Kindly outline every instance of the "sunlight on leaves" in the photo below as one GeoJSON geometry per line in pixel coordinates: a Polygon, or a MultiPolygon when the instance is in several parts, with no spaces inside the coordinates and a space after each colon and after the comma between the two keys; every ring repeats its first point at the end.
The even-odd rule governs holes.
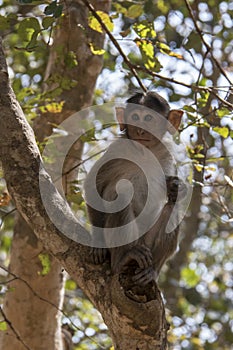
{"type": "MultiPolygon", "coordinates": [[[[110,32],[113,31],[114,27],[114,25],[109,15],[106,13],[102,11],[96,11],[97,15],[101,18],[101,20],[105,25],[110,32]]],[[[103,29],[99,21],[95,17],[91,15],[89,18],[89,27],[94,30],[101,33],[103,32],[103,29]]]]}
{"type": "Polygon", "coordinates": [[[200,281],[200,277],[196,272],[195,270],[188,267],[184,267],[181,272],[181,276],[183,280],[188,287],[195,287],[198,283],[200,281]]]}
{"type": "Polygon", "coordinates": [[[89,44],[91,52],[95,55],[102,55],[106,52],[105,51],[104,49],[95,49],[92,43],[89,44]]]}
{"type": "Polygon", "coordinates": [[[131,6],[130,6],[126,14],[124,14],[128,17],[133,19],[138,17],[142,15],[143,13],[143,7],[140,5],[135,4],[131,6]]]}
{"type": "Polygon", "coordinates": [[[7,322],[3,321],[4,322],[0,322],[0,331],[6,331],[7,329],[7,322]]]}
{"type": "Polygon", "coordinates": [[[141,38],[143,38],[148,39],[146,38],[154,39],[156,37],[156,33],[155,31],[152,23],[150,23],[143,21],[144,22],[136,23],[133,26],[133,28],[135,31],[140,37],[141,38]]]}
{"type": "Polygon", "coordinates": [[[48,274],[51,268],[51,263],[49,254],[45,253],[45,254],[42,253],[38,255],[38,257],[40,261],[42,266],[42,270],[38,272],[38,274],[44,276],[48,274]]]}
{"type": "Polygon", "coordinates": [[[229,129],[226,127],[214,127],[213,130],[214,131],[220,135],[224,138],[227,138],[229,135],[229,129]]]}

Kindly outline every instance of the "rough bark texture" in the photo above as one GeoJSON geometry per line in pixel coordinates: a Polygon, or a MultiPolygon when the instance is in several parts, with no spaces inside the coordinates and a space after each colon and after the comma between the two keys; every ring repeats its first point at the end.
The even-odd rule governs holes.
{"type": "MultiPolygon", "coordinates": [[[[4,301],[4,311],[8,319],[23,341],[32,349],[38,349],[42,350],[53,349],[62,349],[61,322],[61,314],[57,311],[62,308],[63,296],[63,273],[60,265],[55,259],[51,259],[51,268],[48,274],[43,276],[41,273],[42,267],[37,254],[45,253],[43,247],[29,227],[23,219],[19,217],[14,229],[14,237],[12,245],[12,257],[9,271],[20,278],[15,280],[12,275],[8,278],[13,280],[8,284],[9,290],[4,301]]],[[[10,349],[25,350],[25,346],[12,334],[12,330],[8,328],[8,332],[3,333],[1,345],[1,349],[10,349]]]]}
{"type": "Polygon", "coordinates": [[[152,285],[145,290],[133,291],[127,281],[120,280],[118,276],[111,276],[108,262],[102,266],[95,266],[88,264],[85,260],[89,252],[89,248],[76,243],[60,233],[56,227],[50,220],[44,208],[41,198],[39,186],[39,177],[46,188],[51,210],[56,212],[59,219],[63,226],[64,230],[69,227],[68,235],[74,236],[78,234],[87,237],[88,233],[77,223],[66,201],[62,198],[54,187],[50,178],[40,167],[41,158],[31,129],[26,121],[22,112],[9,85],[6,63],[1,49],[0,54],[0,115],[1,119],[0,138],[0,157],[9,190],[19,211],[41,241],[46,250],[59,260],[62,265],[83,290],[101,313],[108,327],[114,343],[115,349],[127,350],[166,349],[167,345],[166,336],[168,326],[164,314],[164,306],[159,292],[156,285],[152,285]]]}
{"type": "MultiPolygon", "coordinates": [[[[61,314],[58,309],[62,307],[63,300],[64,276],[60,262],[50,255],[51,268],[47,276],[40,276],[41,264],[37,254],[45,252],[41,242],[37,238],[22,217],[17,215],[11,252],[11,259],[9,270],[21,279],[15,279],[7,286],[13,290],[7,294],[4,300],[4,312],[25,344],[34,350],[39,349],[59,350],[63,349],[61,323],[61,314]]],[[[95,46],[103,47],[104,35],[88,29],[86,7],[79,1],[67,1],[66,6],[66,13],[56,31],[48,62],[45,79],[50,78],[56,74],[64,78],[76,81],[76,86],[63,92],[59,99],[67,101],[61,113],[44,113],[37,117],[34,123],[34,129],[37,139],[41,142],[52,133],[52,125],[60,123],[71,114],[91,104],[93,96],[95,83],[102,67],[102,57],[92,55],[88,44],[92,42],[95,46]],[[64,64],[65,58],[72,50],[78,61],[78,65],[71,69],[64,64]],[[60,52],[58,58],[58,47],[60,52]],[[83,30],[85,27],[85,35],[83,30]]],[[[10,328],[8,332],[4,332],[0,338],[1,348],[7,350],[24,350],[25,346],[13,334],[10,328]]],[[[64,167],[65,173],[80,162],[83,145],[77,141],[68,154],[64,167]]],[[[67,194],[69,188],[68,183],[73,180],[77,169],[64,177],[63,185],[67,194]]],[[[99,9],[108,11],[110,1],[99,3],[99,9]]],[[[48,91],[53,88],[48,79],[44,89],[48,91]]]]}

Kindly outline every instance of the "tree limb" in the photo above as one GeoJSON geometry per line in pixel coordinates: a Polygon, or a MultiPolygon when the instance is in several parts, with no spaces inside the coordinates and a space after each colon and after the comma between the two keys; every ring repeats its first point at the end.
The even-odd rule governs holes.
{"type": "Polygon", "coordinates": [[[58,259],[67,271],[83,290],[93,303],[100,311],[108,327],[116,350],[136,349],[141,350],[165,350],[167,346],[167,331],[168,327],[165,317],[164,305],[159,291],[156,284],[147,288],[137,300],[123,289],[118,275],[112,276],[108,262],[101,266],[94,266],[85,261],[89,253],[89,248],[74,241],[68,237],[76,237],[79,233],[83,237],[89,237],[88,232],[78,224],[68,205],[55,188],[49,176],[44,170],[41,158],[32,130],[27,122],[11,88],[9,82],[6,63],[2,48],[2,43],[0,40],[0,116],[1,120],[0,137],[0,158],[8,188],[18,210],[42,242],[46,250],[58,259]],[[41,197],[39,179],[46,188],[51,210],[56,212],[57,218],[63,226],[64,231],[67,235],[62,234],[51,220],[45,210],[41,197]],[[68,227],[69,232],[65,232],[68,227]]]}

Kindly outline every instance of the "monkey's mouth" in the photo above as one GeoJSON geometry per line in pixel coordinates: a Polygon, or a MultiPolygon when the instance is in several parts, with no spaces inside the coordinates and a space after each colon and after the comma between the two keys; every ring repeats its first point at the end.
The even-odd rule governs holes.
{"type": "Polygon", "coordinates": [[[141,143],[153,141],[150,139],[135,139],[133,140],[141,143]]]}

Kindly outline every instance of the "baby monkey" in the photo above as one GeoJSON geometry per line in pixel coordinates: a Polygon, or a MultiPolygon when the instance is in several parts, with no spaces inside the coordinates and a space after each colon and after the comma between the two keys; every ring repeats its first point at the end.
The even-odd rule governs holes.
{"type": "Polygon", "coordinates": [[[123,137],[113,142],[101,159],[97,161],[87,176],[84,187],[89,218],[93,228],[93,236],[97,229],[102,231],[107,248],[92,248],[91,255],[91,262],[98,265],[105,261],[110,252],[111,268],[113,274],[120,274],[132,264],[136,265],[132,279],[136,284],[145,285],[156,279],[165,261],[176,251],[179,231],[178,224],[169,232],[165,232],[177,199],[178,189],[182,183],[176,175],[176,170],[173,157],[162,139],[166,132],[174,133],[179,127],[183,112],[179,110],[171,110],[167,101],[155,92],[150,91],[144,94],[137,93],[126,101],[126,108],[116,108],[116,115],[123,137]],[[95,187],[101,199],[97,208],[90,205],[93,195],[95,187]],[[118,200],[124,204],[115,211],[107,210],[107,205],[118,200]],[[133,195],[128,186],[129,181],[133,189],[133,195]],[[128,200],[131,195],[130,203],[128,200]]]}

